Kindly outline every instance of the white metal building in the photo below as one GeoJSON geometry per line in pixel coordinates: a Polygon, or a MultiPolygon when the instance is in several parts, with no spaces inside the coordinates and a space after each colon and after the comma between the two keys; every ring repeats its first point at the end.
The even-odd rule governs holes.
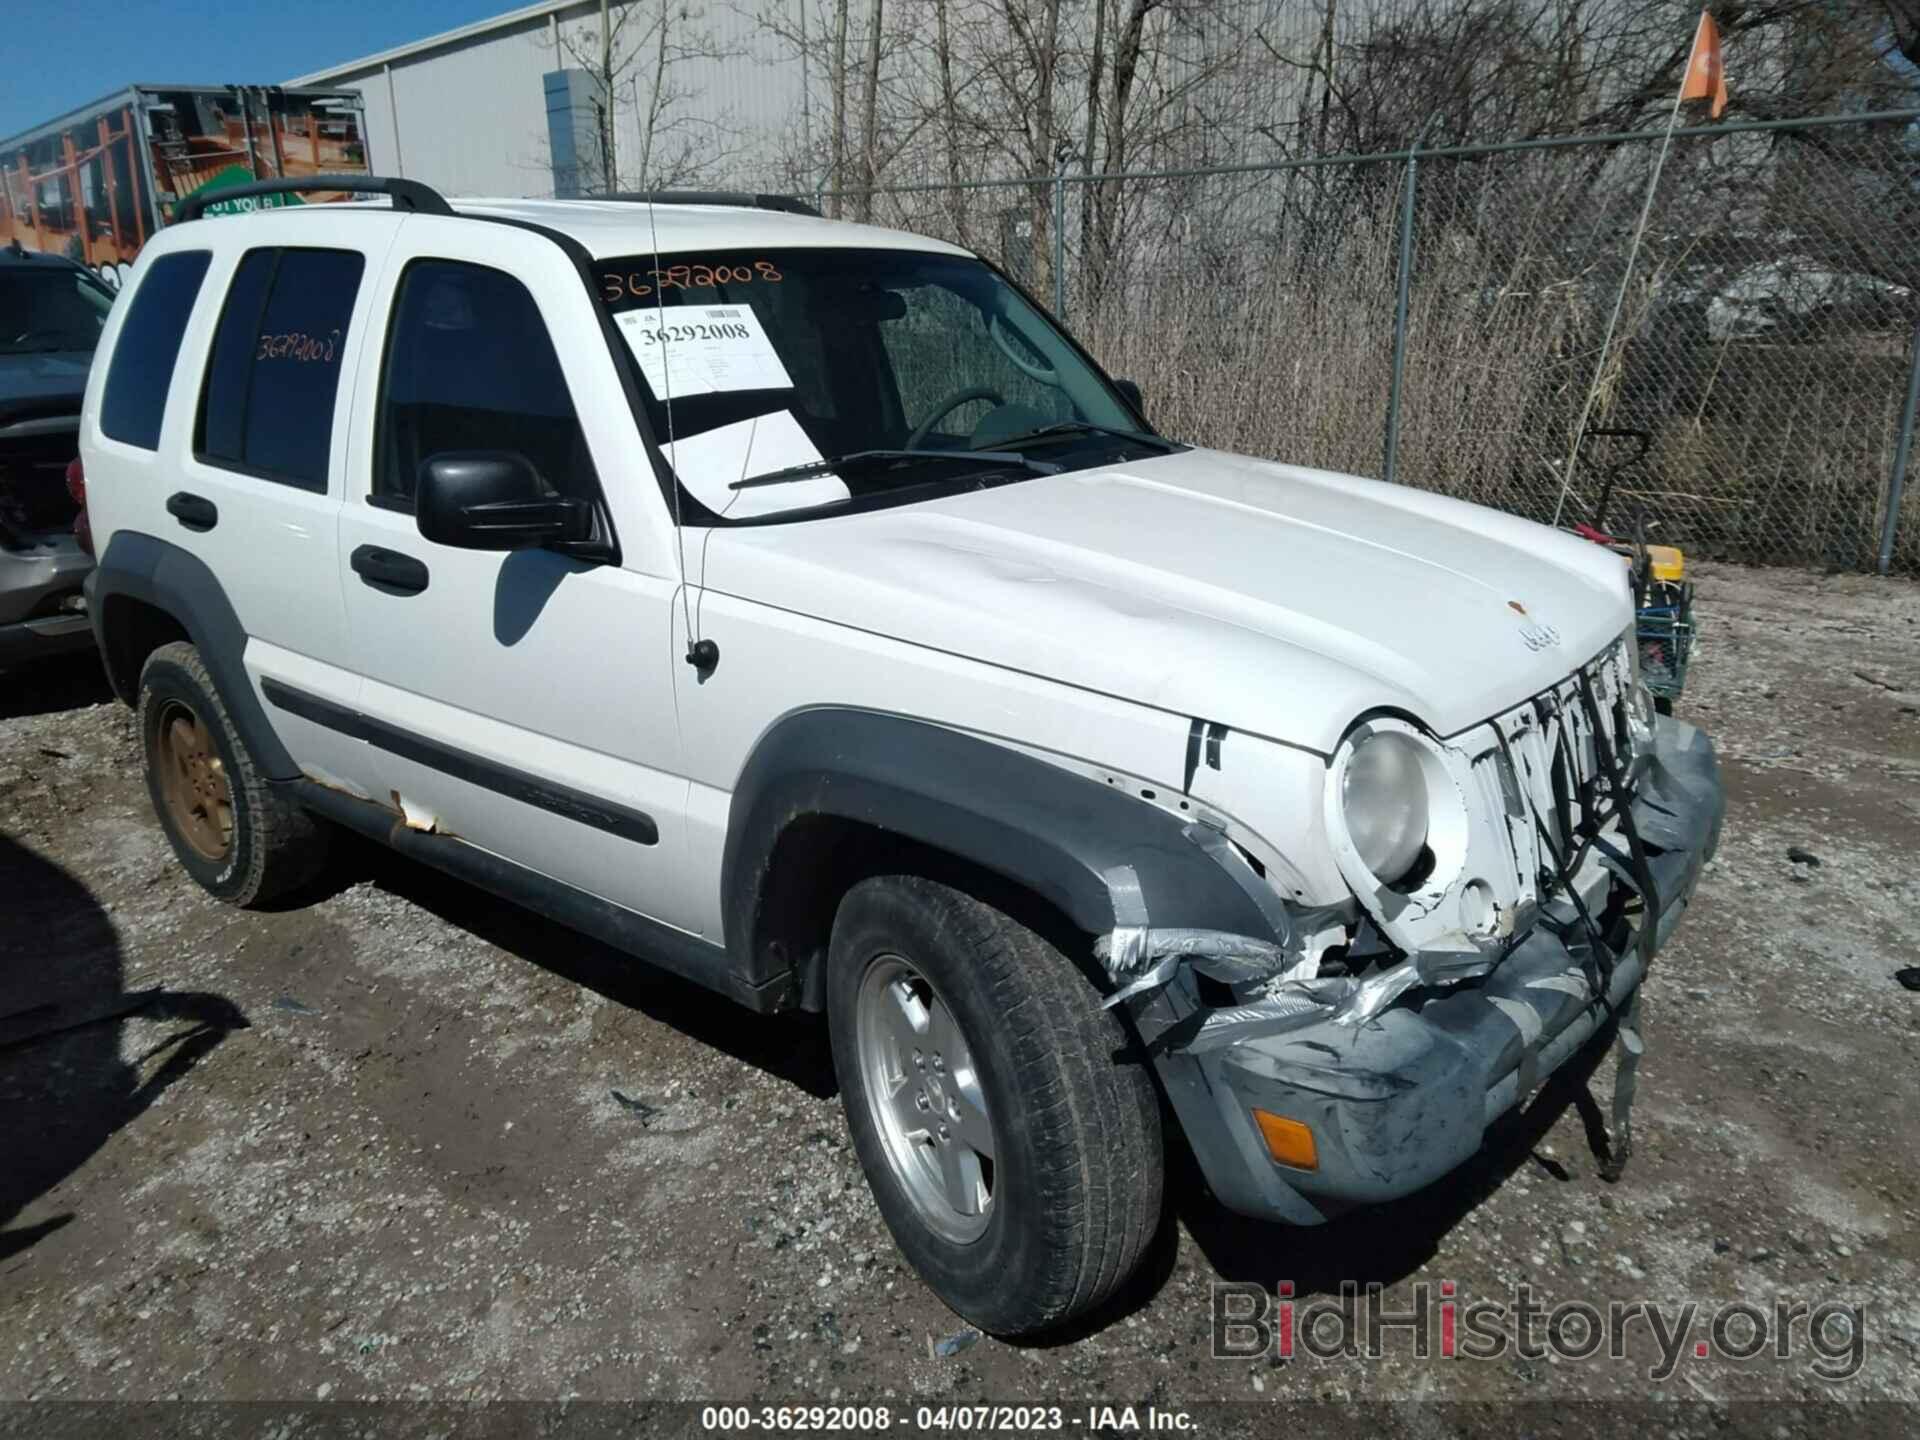
{"type": "Polygon", "coordinates": [[[741,7],[719,0],[613,0],[610,10],[616,41],[612,124],[600,126],[599,0],[546,0],[496,17],[297,77],[286,84],[356,89],[364,99],[367,146],[376,171],[420,180],[453,195],[545,196],[599,186],[602,156],[611,148],[618,190],[660,187],[789,188],[803,182],[796,160],[804,145],[803,66],[741,7]],[[661,24],[668,26],[663,56],[661,24]]]}

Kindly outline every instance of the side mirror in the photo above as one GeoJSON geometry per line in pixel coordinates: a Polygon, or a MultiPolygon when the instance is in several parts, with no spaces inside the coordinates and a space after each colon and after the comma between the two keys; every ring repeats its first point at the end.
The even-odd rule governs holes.
{"type": "Polygon", "coordinates": [[[1145,415],[1143,397],[1140,386],[1136,381],[1125,379],[1116,379],[1113,383],[1115,388],[1137,416],[1144,421],[1145,415]]]}
{"type": "Polygon", "coordinates": [[[554,495],[525,456],[506,451],[461,451],[437,453],[420,464],[415,501],[417,527],[425,539],[450,546],[489,551],[506,551],[592,538],[593,510],[587,501],[554,495]]]}

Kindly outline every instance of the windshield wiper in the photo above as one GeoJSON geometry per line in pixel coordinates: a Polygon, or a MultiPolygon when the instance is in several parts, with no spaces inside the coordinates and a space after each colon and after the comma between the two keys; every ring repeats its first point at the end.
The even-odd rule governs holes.
{"type": "Polygon", "coordinates": [[[1077,420],[1064,420],[997,441],[1003,447],[1056,436],[1086,433],[1101,434],[1161,447],[1169,453],[1182,448],[1178,443],[1149,432],[1132,430],[1077,420]]]}
{"type": "Polygon", "coordinates": [[[901,460],[935,460],[973,464],[981,462],[1019,465],[1036,474],[1057,474],[1062,467],[1010,451],[992,450],[869,449],[787,467],[733,482],[727,487],[735,491],[790,482],[833,472],[852,466],[876,465],[901,460]]]}

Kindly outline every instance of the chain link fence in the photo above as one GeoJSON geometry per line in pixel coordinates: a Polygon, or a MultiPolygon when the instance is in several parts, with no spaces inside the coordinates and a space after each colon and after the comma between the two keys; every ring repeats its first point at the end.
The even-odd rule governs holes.
{"type": "Polygon", "coordinates": [[[1110,372],[1138,380],[1157,426],[1196,443],[1396,480],[1544,519],[1600,521],[1709,556],[1745,562],[1920,572],[1920,500],[1897,501],[1920,358],[1920,110],[1678,130],[1666,146],[1659,131],[1191,171],[900,186],[842,199],[842,212],[950,239],[993,259],[1055,306],[1110,372]]]}

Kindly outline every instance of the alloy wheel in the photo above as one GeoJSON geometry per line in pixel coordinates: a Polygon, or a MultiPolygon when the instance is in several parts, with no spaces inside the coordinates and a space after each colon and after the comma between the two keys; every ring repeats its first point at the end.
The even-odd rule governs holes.
{"type": "Polygon", "coordinates": [[[168,701],[157,718],[150,763],[159,779],[162,796],[175,829],[193,850],[210,861],[223,859],[231,848],[233,825],[232,791],[223,762],[206,725],[191,708],[177,701],[168,701]]]}
{"type": "Polygon", "coordinates": [[[901,956],[885,953],[869,962],[856,1002],[857,1058],[870,1112],[892,1172],[925,1222],[944,1238],[963,1245],[983,1235],[992,1216],[996,1139],[970,1047],[951,1009],[926,978],[901,956]]]}

